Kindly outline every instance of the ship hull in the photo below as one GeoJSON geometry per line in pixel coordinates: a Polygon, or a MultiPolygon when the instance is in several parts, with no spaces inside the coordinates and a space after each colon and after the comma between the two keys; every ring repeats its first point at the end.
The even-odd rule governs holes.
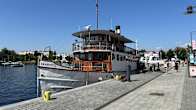
{"type": "Polygon", "coordinates": [[[38,74],[39,92],[47,90],[49,90],[53,92],[57,92],[63,90],[74,88],[86,85],[87,84],[89,84],[100,81],[101,80],[105,80],[112,77],[112,75],[111,73],[99,72],[86,72],[74,71],[70,71],[63,69],[50,68],[46,68],[38,67],[38,72],[37,70],[38,74]]]}

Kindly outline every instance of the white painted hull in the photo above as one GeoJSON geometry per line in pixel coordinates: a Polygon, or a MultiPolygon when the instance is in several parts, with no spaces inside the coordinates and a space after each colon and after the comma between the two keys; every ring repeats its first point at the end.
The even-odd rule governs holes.
{"type": "Polygon", "coordinates": [[[40,66],[37,70],[38,74],[38,77],[40,85],[40,87],[39,85],[41,91],[46,90],[51,90],[56,92],[55,89],[61,90],[73,88],[86,85],[87,81],[88,83],[88,84],[96,82],[98,82],[100,79],[101,78],[104,80],[110,77],[111,77],[111,73],[89,72],[90,73],[85,72],[73,71],[69,71],[61,69],[56,69],[44,68],[40,68],[40,66]]]}

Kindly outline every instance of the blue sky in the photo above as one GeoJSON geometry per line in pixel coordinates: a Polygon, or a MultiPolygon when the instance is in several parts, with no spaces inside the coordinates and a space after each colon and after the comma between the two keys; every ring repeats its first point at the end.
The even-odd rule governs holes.
{"type": "MultiPolygon", "coordinates": [[[[54,49],[59,52],[71,52],[71,45],[75,38],[72,35],[73,32],[78,31],[80,26],[88,25],[90,24],[95,26],[96,22],[95,9],[95,0],[0,0],[0,48],[6,47],[10,49],[14,49],[18,51],[34,49],[42,49],[45,47],[50,45],[54,49]]],[[[177,45],[181,45],[186,43],[190,40],[189,35],[189,31],[196,31],[196,15],[186,16],[183,14],[185,10],[188,5],[196,5],[196,3],[192,0],[100,0],[100,27],[106,29],[110,28],[110,21],[111,17],[113,26],[117,25],[121,25],[122,33],[130,38],[130,39],[137,40],[140,48],[173,48],[177,45]]],[[[196,39],[196,34],[194,38],[196,39]]]]}

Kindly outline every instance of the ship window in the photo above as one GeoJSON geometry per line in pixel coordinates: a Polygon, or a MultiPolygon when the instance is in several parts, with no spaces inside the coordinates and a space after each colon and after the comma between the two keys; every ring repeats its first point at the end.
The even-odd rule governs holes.
{"type": "Polygon", "coordinates": [[[96,36],[91,36],[90,39],[91,41],[95,40],[96,36]]]}
{"type": "Polygon", "coordinates": [[[102,36],[102,42],[104,40],[104,36],[102,36]]]}
{"type": "Polygon", "coordinates": [[[79,58],[79,54],[76,54],[74,55],[76,60],[77,59],[79,58]]]}
{"type": "Polygon", "coordinates": [[[119,61],[119,55],[117,53],[117,61],[119,61]]]}
{"type": "Polygon", "coordinates": [[[101,60],[102,58],[102,54],[100,53],[95,53],[95,60],[101,60]]]}
{"type": "Polygon", "coordinates": [[[112,60],[116,59],[115,58],[115,55],[113,53],[112,55],[112,60]]]}
{"type": "Polygon", "coordinates": [[[88,55],[88,59],[90,62],[93,58],[93,55],[94,54],[90,53],[88,55]]]}
{"type": "Polygon", "coordinates": [[[123,56],[120,56],[120,61],[123,61],[123,56]]]}
{"type": "Polygon", "coordinates": [[[85,60],[85,54],[81,53],[80,56],[80,60],[85,60]]]}
{"type": "Polygon", "coordinates": [[[103,53],[103,60],[108,60],[108,54],[107,53],[103,53]]]}

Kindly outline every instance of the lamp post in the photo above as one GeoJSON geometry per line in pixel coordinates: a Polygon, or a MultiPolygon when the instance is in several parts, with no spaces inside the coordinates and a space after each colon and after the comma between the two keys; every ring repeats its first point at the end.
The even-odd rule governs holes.
{"type": "Polygon", "coordinates": [[[196,31],[192,31],[190,32],[190,36],[191,48],[191,52],[193,52],[193,50],[192,39],[193,33],[196,33],[196,31]]]}
{"type": "MultiPolygon", "coordinates": [[[[192,31],[190,33],[191,50],[188,55],[187,55],[188,57],[187,59],[188,59],[188,72],[189,74],[188,75],[190,77],[190,56],[189,57],[190,53],[194,54],[194,52],[193,52],[193,43],[192,43],[192,36],[193,36],[193,33],[196,33],[196,31],[192,31]]],[[[195,44],[194,44],[195,45],[195,44]]],[[[194,47],[195,47],[195,46],[194,47]]]]}
{"type": "MultiPolygon", "coordinates": [[[[193,53],[193,49],[192,40],[192,34],[195,32],[196,32],[196,31],[192,31],[190,33],[191,47],[191,52],[190,52],[188,56],[187,54],[188,59],[187,57],[188,61],[188,75],[190,78],[190,56],[189,58],[190,53],[193,53]]],[[[191,6],[193,5],[189,6],[186,8],[186,10],[185,15],[189,15],[194,14],[196,13],[196,11],[192,10],[195,8],[196,8],[196,6],[191,6]]]]}

